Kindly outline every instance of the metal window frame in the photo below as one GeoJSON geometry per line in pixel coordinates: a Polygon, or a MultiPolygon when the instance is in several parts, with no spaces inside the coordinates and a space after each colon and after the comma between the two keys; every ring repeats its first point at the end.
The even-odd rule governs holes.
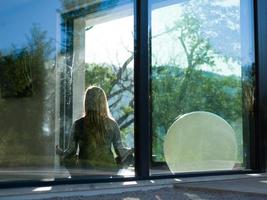
{"type": "MultiPolygon", "coordinates": [[[[65,94],[72,94],[73,92],[71,72],[71,68],[69,67],[65,67],[64,71],[60,75],[60,117],[59,121],[60,125],[60,144],[59,144],[61,148],[65,149],[67,148],[66,141],[66,137],[65,133],[69,131],[71,127],[66,127],[66,124],[71,124],[72,122],[72,115],[73,111],[72,106],[71,106],[73,101],[71,96],[65,94]]],[[[61,25],[61,33],[63,37],[62,41],[62,45],[61,54],[65,56],[66,60],[65,61],[66,66],[72,66],[73,54],[73,37],[72,37],[74,26],[74,20],[72,19],[66,18],[62,18],[61,25]]]]}
{"type": "Polygon", "coordinates": [[[260,172],[265,172],[267,165],[267,122],[267,83],[265,78],[267,74],[267,56],[266,58],[267,50],[267,1],[263,0],[254,0],[254,17],[255,49],[255,63],[256,69],[255,67],[256,79],[256,104],[255,108],[256,118],[256,129],[254,137],[254,142],[251,147],[253,158],[251,155],[252,163],[252,168],[260,172]]]}
{"type": "MultiPolygon", "coordinates": [[[[134,15],[135,27],[134,48],[135,52],[134,59],[135,103],[135,168],[136,172],[135,177],[125,178],[117,176],[112,178],[106,177],[99,178],[90,176],[69,179],[65,178],[56,179],[53,181],[45,181],[28,180],[22,181],[0,182],[0,188],[49,186],[67,184],[82,184],[89,183],[110,182],[131,181],[153,179],[174,178],[222,175],[241,174],[265,172],[267,161],[266,157],[267,153],[267,104],[267,82],[264,78],[267,73],[267,56],[264,56],[267,52],[267,1],[263,0],[253,0],[254,6],[255,49],[256,61],[256,104],[255,108],[256,112],[256,129],[251,146],[251,170],[235,171],[216,171],[202,172],[184,173],[164,175],[150,175],[150,165],[151,139],[150,126],[151,122],[150,109],[150,61],[151,49],[150,36],[151,32],[150,9],[150,4],[149,0],[134,0],[134,15]]],[[[82,12],[75,11],[73,16],[84,14],[83,8],[82,12]]]]}
{"type": "Polygon", "coordinates": [[[134,17],[135,21],[135,28],[134,51],[135,52],[134,59],[134,76],[135,106],[135,162],[136,176],[142,179],[145,179],[149,177],[150,163],[150,152],[151,148],[150,135],[150,73],[150,39],[151,31],[150,24],[149,0],[146,1],[142,0],[136,0],[135,3],[134,17]]]}

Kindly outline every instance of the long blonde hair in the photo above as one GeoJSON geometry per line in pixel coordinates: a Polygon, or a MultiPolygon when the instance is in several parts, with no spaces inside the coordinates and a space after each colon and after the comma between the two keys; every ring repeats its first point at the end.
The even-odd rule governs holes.
{"type": "Polygon", "coordinates": [[[99,87],[95,86],[92,86],[88,87],[85,93],[84,103],[84,107],[85,115],[84,114],[85,121],[85,125],[87,129],[92,131],[90,137],[94,137],[97,144],[102,143],[105,141],[108,133],[106,129],[105,123],[107,122],[107,119],[113,119],[110,113],[110,112],[106,95],[103,89],[99,87]]]}

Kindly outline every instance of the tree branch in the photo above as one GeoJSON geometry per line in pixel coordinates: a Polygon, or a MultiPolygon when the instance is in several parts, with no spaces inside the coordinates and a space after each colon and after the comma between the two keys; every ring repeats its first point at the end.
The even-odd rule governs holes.
{"type": "Polygon", "coordinates": [[[122,88],[112,93],[108,96],[108,99],[110,99],[119,94],[126,90],[130,91],[128,90],[131,89],[131,85],[127,87],[124,87],[122,84],[122,88]]]}
{"type": "Polygon", "coordinates": [[[185,52],[187,59],[188,67],[191,67],[191,63],[190,59],[189,55],[190,56],[188,52],[188,50],[185,44],[183,36],[183,34],[182,32],[180,37],[178,37],[178,38],[185,52]]]}
{"type": "Polygon", "coordinates": [[[115,106],[121,101],[122,97],[120,97],[108,107],[110,107],[111,110],[114,106],[115,106]]]}
{"type": "MultiPolygon", "coordinates": [[[[125,121],[132,113],[126,113],[120,117],[117,121],[118,124],[122,124],[124,120],[125,121]]],[[[132,108],[133,108],[134,100],[133,99],[129,102],[128,106],[132,108]]]]}
{"type": "Polygon", "coordinates": [[[132,118],[132,119],[128,121],[120,126],[120,129],[122,129],[126,128],[134,122],[134,118],[132,118]]]}

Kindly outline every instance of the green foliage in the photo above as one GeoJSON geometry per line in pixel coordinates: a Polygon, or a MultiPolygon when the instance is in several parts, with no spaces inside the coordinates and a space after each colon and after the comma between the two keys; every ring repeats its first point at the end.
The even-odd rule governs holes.
{"type": "Polygon", "coordinates": [[[129,114],[133,114],[134,110],[131,106],[126,106],[121,108],[124,114],[129,115],[129,114]]]}
{"type": "Polygon", "coordinates": [[[13,53],[7,56],[0,58],[1,73],[0,78],[1,76],[1,85],[2,97],[11,97],[30,96],[32,93],[32,80],[30,70],[31,70],[28,62],[29,60],[29,55],[28,50],[24,49],[20,51],[22,52],[16,53],[18,54],[13,53]]]}
{"type": "Polygon", "coordinates": [[[2,136],[0,140],[0,162],[1,166],[30,166],[37,165],[52,164],[54,152],[49,155],[47,149],[54,149],[51,142],[44,134],[45,117],[50,110],[46,112],[45,109],[46,104],[51,102],[51,97],[48,97],[45,91],[46,85],[53,84],[50,79],[45,79],[48,77],[46,64],[50,60],[50,56],[53,49],[51,41],[47,38],[47,34],[38,25],[33,25],[27,38],[27,43],[20,49],[13,47],[8,54],[0,57],[0,66],[1,72],[0,76],[1,84],[0,109],[0,128],[1,126],[0,135],[2,136]]]}
{"type": "MultiPolygon", "coordinates": [[[[242,118],[242,102],[241,91],[242,91],[240,78],[233,76],[223,76],[209,72],[204,72],[200,70],[193,70],[191,77],[187,82],[187,89],[184,94],[180,94],[181,87],[186,71],[178,67],[164,66],[157,67],[153,66],[152,82],[152,114],[153,146],[153,152],[156,160],[164,160],[163,151],[163,145],[164,137],[168,129],[178,116],[193,111],[208,111],[219,115],[231,124],[234,128],[237,134],[237,140],[239,143],[239,153],[242,149],[242,129],[240,121],[242,118]],[[179,101],[177,105],[177,97],[180,95],[184,96],[183,101],[179,101]]],[[[239,158],[241,161],[241,154],[239,158]]]]}
{"type": "MultiPolygon", "coordinates": [[[[152,122],[153,144],[152,152],[154,161],[164,161],[163,148],[164,138],[168,129],[178,116],[193,111],[207,111],[217,114],[230,123],[235,130],[238,143],[239,160],[242,162],[243,158],[242,152],[243,148],[242,123],[242,90],[240,77],[219,75],[214,73],[201,70],[203,66],[210,69],[215,68],[216,60],[220,59],[225,60],[225,56],[216,52],[203,30],[202,23],[196,16],[194,10],[190,9],[185,6],[182,16],[169,27],[166,28],[165,34],[172,38],[173,42],[177,44],[177,48],[183,50],[176,58],[185,57],[187,62],[181,66],[177,64],[158,66],[152,66],[152,122]]],[[[158,34],[155,39],[163,34],[158,34]]]]}
{"type": "Polygon", "coordinates": [[[117,79],[115,72],[106,64],[98,64],[92,63],[94,64],[87,64],[85,68],[85,78],[86,86],[92,85],[96,85],[100,87],[106,92],[107,96],[111,93],[112,85],[113,82],[116,81],[116,77],[117,79]]]}
{"type": "Polygon", "coordinates": [[[40,135],[31,133],[26,133],[21,130],[20,132],[15,129],[11,128],[3,134],[0,141],[1,145],[0,146],[0,167],[19,167],[23,166],[24,167],[28,166],[31,167],[35,167],[53,166],[54,159],[53,157],[53,153],[47,154],[49,153],[44,152],[44,144],[46,149],[53,148],[51,141],[45,141],[45,138],[40,135]]]}
{"type": "Polygon", "coordinates": [[[189,69],[198,67],[204,64],[211,66],[214,66],[215,62],[214,60],[215,58],[215,54],[210,43],[208,39],[204,37],[202,32],[201,31],[201,24],[199,20],[187,14],[185,14],[178,20],[172,25],[172,27],[167,29],[167,33],[171,33],[174,37],[174,41],[177,41],[177,45],[181,45],[187,60],[187,68],[189,69]]]}
{"type": "Polygon", "coordinates": [[[47,62],[52,51],[53,51],[52,47],[51,40],[47,39],[46,32],[41,30],[41,28],[37,25],[33,25],[30,31],[30,35],[27,36],[27,44],[21,49],[16,49],[14,46],[9,55],[0,57],[0,71],[1,89],[2,97],[24,97],[31,96],[35,92],[39,93],[43,90],[45,71],[45,62],[47,62]]]}
{"type": "Polygon", "coordinates": [[[91,85],[95,85],[99,86],[105,90],[109,103],[109,107],[111,112],[115,118],[121,129],[122,133],[128,134],[133,133],[133,127],[131,126],[133,123],[133,79],[132,70],[127,67],[132,60],[134,56],[130,56],[121,67],[109,65],[104,63],[100,64],[92,63],[90,64],[86,64],[85,69],[85,83],[86,87],[91,85]]]}

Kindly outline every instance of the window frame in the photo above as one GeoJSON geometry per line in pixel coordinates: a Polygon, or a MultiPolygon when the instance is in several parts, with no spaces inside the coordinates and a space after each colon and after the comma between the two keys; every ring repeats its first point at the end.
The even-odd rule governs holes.
{"type": "MultiPolygon", "coordinates": [[[[150,0],[127,0],[127,2],[134,4],[134,23],[135,27],[134,32],[134,85],[135,113],[134,117],[135,143],[135,177],[123,178],[119,177],[109,178],[98,178],[87,176],[69,179],[65,178],[56,179],[53,181],[45,181],[28,180],[22,181],[0,182],[0,188],[22,187],[31,186],[46,186],[68,184],[81,184],[88,183],[111,182],[131,181],[152,179],[173,178],[219,175],[241,174],[265,172],[267,164],[267,133],[267,103],[267,82],[264,80],[267,73],[267,59],[266,55],[267,51],[267,1],[263,0],[253,0],[254,10],[254,22],[255,44],[255,66],[256,78],[255,111],[256,115],[255,120],[255,133],[250,135],[250,155],[251,170],[242,170],[197,172],[162,175],[150,175],[151,155],[152,142],[151,139],[151,126],[150,84],[150,76],[151,44],[150,40],[151,30],[151,23],[150,0]]],[[[67,33],[73,29],[73,21],[75,18],[87,15],[89,11],[92,12],[97,8],[97,4],[95,7],[89,9],[88,7],[79,8],[71,12],[68,19],[62,21],[62,25],[70,30],[61,30],[67,33]]],[[[66,44],[70,44],[63,51],[70,54],[73,50],[73,41],[66,38],[66,44]]],[[[60,109],[66,109],[65,101],[61,101],[60,109]]],[[[64,119],[59,124],[63,132],[64,119]]],[[[109,8],[107,3],[103,8],[109,8]]],[[[67,111],[71,114],[72,110],[67,111]]],[[[65,90],[70,88],[61,88],[65,90]]]]}

